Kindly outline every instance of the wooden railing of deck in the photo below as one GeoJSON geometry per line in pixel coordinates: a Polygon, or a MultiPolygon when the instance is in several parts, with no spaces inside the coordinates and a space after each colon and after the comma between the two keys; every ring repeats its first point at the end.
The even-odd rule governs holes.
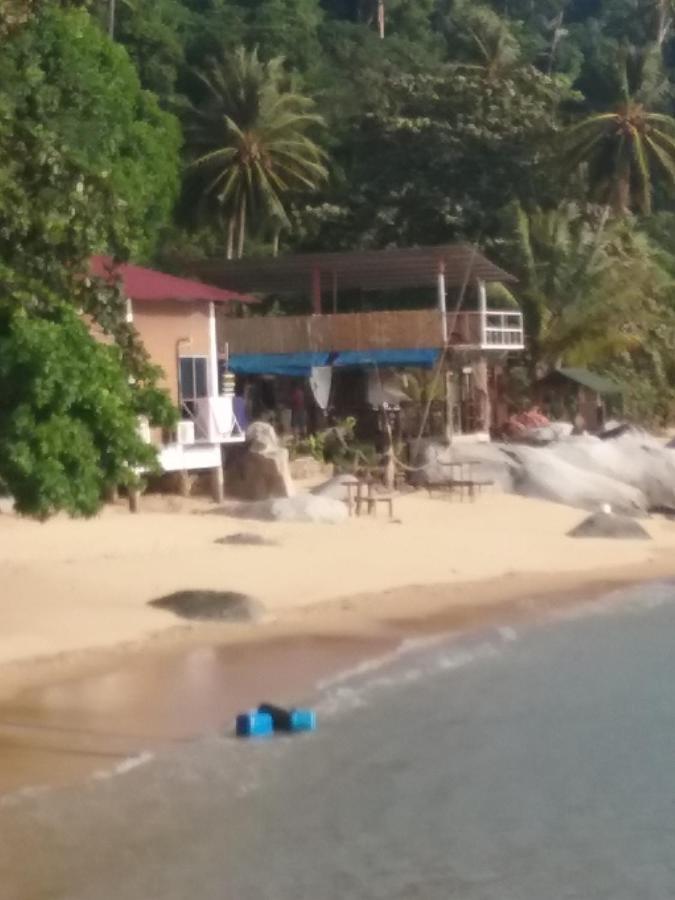
{"type": "MultiPolygon", "coordinates": [[[[225,318],[222,323],[222,335],[232,354],[284,354],[310,351],[336,352],[350,350],[397,349],[405,348],[420,349],[439,347],[443,344],[441,314],[435,310],[417,310],[413,311],[392,311],[309,316],[250,317],[241,319],[225,318]]],[[[458,346],[481,346],[480,314],[476,312],[464,312],[457,315],[447,314],[449,342],[458,346]]]]}

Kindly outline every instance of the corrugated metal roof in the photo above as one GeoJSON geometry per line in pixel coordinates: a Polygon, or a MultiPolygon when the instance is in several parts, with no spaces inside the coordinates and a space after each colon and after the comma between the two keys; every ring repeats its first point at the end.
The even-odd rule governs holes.
{"type": "Polygon", "coordinates": [[[618,394],[622,392],[621,387],[616,383],[610,379],[583,368],[569,368],[565,367],[556,369],[540,380],[542,384],[556,379],[556,377],[561,377],[587,388],[599,394],[618,394]]]}
{"type": "Polygon", "coordinates": [[[91,258],[90,270],[92,275],[111,280],[121,279],[127,297],[135,301],[155,301],[166,300],[256,303],[255,298],[198,281],[185,279],[131,264],[116,264],[110,257],[98,255],[91,258]]]}
{"type": "Polygon", "coordinates": [[[488,282],[516,282],[514,277],[491,262],[471,245],[456,244],[430,247],[394,248],[383,250],[304,254],[268,258],[231,261],[219,259],[183,263],[187,270],[210,281],[240,290],[265,293],[310,292],[314,277],[319,277],[322,291],[327,292],[337,289],[385,290],[409,287],[434,286],[437,282],[439,270],[444,270],[447,287],[456,287],[479,279],[488,282]]]}

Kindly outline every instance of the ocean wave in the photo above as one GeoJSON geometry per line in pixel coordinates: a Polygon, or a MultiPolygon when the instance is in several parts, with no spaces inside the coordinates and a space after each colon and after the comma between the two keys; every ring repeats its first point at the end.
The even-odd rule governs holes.
{"type": "Polygon", "coordinates": [[[518,639],[518,633],[514,628],[502,626],[482,631],[476,635],[441,634],[429,638],[413,639],[402,642],[396,651],[367,661],[325,682],[317,710],[322,717],[330,717],[366,707],[378,692],[407,686],[438,673],[462,668],[499,657],[504,647],[518,639]],[[408,663],[412,656],[414,664],[408,663]]]}

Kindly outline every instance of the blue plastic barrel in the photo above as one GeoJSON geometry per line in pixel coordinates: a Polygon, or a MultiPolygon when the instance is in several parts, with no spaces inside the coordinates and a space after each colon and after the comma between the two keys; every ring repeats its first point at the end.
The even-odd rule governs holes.
{"type": "Polygon", "coordinates": [[[272,717],[267,713],[252,710],[238,715],[236,719],[236,736],[241,737],[253,738],[256,737],[266,737],[271,736],[274,732],[274,727],[272,717]]]}
{"type": "Polygon", "coordinates": [[[306,732],[315,731],[317,726],[316,715],[313,710],[305,709],[292,709],[290,712],[290,730],[293,732],[306,732]]]}

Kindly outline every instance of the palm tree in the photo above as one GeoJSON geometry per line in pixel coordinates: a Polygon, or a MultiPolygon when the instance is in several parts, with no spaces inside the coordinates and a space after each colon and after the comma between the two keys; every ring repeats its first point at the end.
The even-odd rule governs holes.
{"type": "Polygon", "coordinates": [[[656,42],[660,50],[664,46],[672,29],[675,12],[675,3],[671,0],[656,0],[656,14],[657,18],[656,27],[656,42]]]}
{"type": "Polygon", "coordinates": [[[460,0],[453,7],[452,14],[448,18],[448,26],[453,30],[463,52],[476,63],[470,63],[465,67],[481,69],[491,78],[516,65],[521,55],[520,45],[507,20],[485,4],[460,0]]]}
{"type": "Polygon", "coordinates": [[[211,175],[205,192],[215,195],[228,223],[227,255],[232,258],[236,238],[237,256],[242,257],[250,220],[257,216],[257,223],[272,223],[277,243],[279,230],[291,227],[287,210],[288,197],[295,191],[314,191],[327,176],[326,154],[311,136],[311,131],[324,124],[321,116],[315,113],[313,101],[289,88],[281,57],[266,63],[261,61],[256,50],[249,52],[242,47],[232,55],[211,63],[207,71],[196,73],[207,91],[201,107],[192,109],[192,120],[188,127],[188,139],[194,158],[191,165],[211,175]]]}
{"type": "Polygon", "coordinates": [[[649,331],[659,318],[663,319],[664,297],[672,296],[673,282],[645,235],[636,229],[631,219],[612,219],[605,208],[581,209],[572,203],[553,211],[536,211],[528,215],[520,208],[515,209],[512,223],[513,245],[512,265],[520,279],[519,294],[525,314],[532,368],[540,366],[603,364],[650,344],[649,331]]]}
{"type": "Polygon", "coordinates": [[[653,187],[653,170],[657,171],[671,183],[675,185],[675,119],[667,114],[649,111],[648,103],[658,95],[664,83],[657,78],[660,71],[659,54],[653,51],[633,61],[632,79],[628,56],[623,61],[621,84],[622,100],[614,110],[592,115],[569,127],[563,135],[564,162],[567,170],[576,170],[582,165],[587,168],[589,181],[595,198],[611,207],[614,212],[623,215],[634,209],[646,214],[651,212],[653,187]],[[631,92],[631,80],[643,82],[639,90],[631,92]]]}

